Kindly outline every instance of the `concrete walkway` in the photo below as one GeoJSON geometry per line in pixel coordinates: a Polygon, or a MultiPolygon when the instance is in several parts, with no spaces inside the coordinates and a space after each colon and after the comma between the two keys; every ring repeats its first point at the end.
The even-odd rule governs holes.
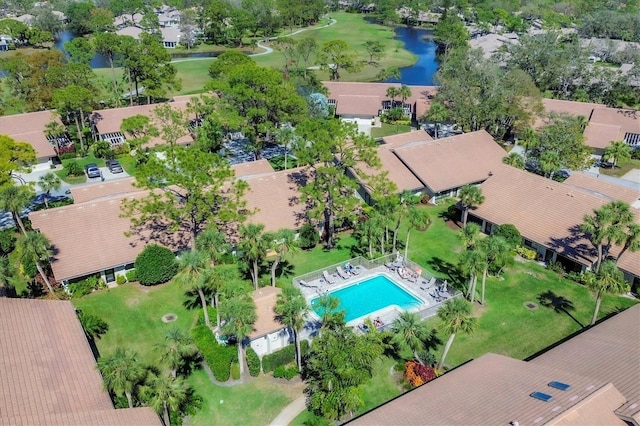
{"type": "Polygon", "coordinates": [[[295,400],[281,411],[279,415],[270,423],[270,426],[287,426],[291,422],[301,413],[306,409],[306,396],[301,396],[295,400]]]}

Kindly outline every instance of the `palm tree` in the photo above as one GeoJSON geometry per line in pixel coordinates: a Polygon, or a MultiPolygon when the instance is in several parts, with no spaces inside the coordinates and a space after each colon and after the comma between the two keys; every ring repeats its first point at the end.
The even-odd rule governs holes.
{"type": "Polygon", "coordinates": [[[478,242],[480,235],[480,226],[475,223],[467,223],[462,229],[458,236],[460,240],[464,245],[465,249],[470,250],[474,248],[478,242]]]}
{"type": "Polygon", "coordinates": [[[423,360],[419,357],[419,352],[425,349],[425,341],[431,337],[430,331],[426,323],[415,313],[404,311],[392,322],[391,329],[394,335],[392,339],[393,343],[402,350],[408,349],[412,352],[415,359],[419,362],[424,365],[423,360]]]}
{"type": "Polygon", "coordinates": [[[478,275],[484,272],[486,264],[486,257],[481,250],[467,250],[460,256],[459,263],[460,270],[464,273],[469,276],[469,284],[467,297],[468,297],[471,303],[473,303],[475,299],[477,280],[478,275]]]}
{"type": "Polygon", "coordinates": [[[540,141],[538,136],[536,132],[531,128],[527,127],[520,133],[518,142],[524,149],[524,158],[526,162],[527,153],[539,146],[540,141]]]}
{"type": "Polygon", "coordinates": [[[465,185],[460,189],[459,194],[460,202],[463,209],[463,226],[466,226],[468,214],[469,209],[475,206],[482,204],[484,201],[484,197],[479,187],[474,185],[465,185]]]}
{"type": "Polygon", "coordinates": [[[197,291],[203,309],[203,313],[206,326],[211,327],[208,312],[207,301],[204,293],[207,288],[207,283],[205,271],[209,268],[209,258],[201,251],[193,250],[188,252],[183,253],[178,260],[179,268],[182,271],[173,279],[180,285],[186,286],[197,291]]]}
{"type": "Polygon", "coordinates": [[[539,166],[545,177],[548,177],[549,179],[553,179],[553,175],[560,169],[562,165],[562,161],[558,152],[554,151],[546,151],[541,154],[539,161],[539,166]]]}
{"type": "Polygon", "coordinates": [[[294,231],[285,228],[280,230],[274,235],[266,239],[271,242],[271,249],[276,252],[276,257],[271,266],[271,283],[274,288],[276,284],[276,273],[278,265],[288,253],[293,253],[297,248],[296,235],[294,231]]]}
{"type": "Polygon", "coordinates": [[[81,310],[77,310],[76,312],[80,323],[87,338],[91,342],[95,343],[95,340],[98,339],[107,332],[109,327],[107,323],[97,316],[90,314],[88,314],[81,310]]]}
{"type": "Polygon", "coordinates": [[[438,132],[439,124],[446,121],[449,117],[449,112],[445,106],[441,103],[435,100],[431,105],[428,112],[425,115],[425,119],[429,121],[434,123],[434,136],[436,140],[438,137],[438,132]]]}
{"type": "Polygon", "coordinates": [[[407,235],[405,245],[405,259],[407,258],[408,252],[409,241],[410,233],[412,229],[425,229],[431,224],[431,220],[429,215],[427,211],[416,206],[410,206],[407,213],[408,226],[407,229],[407,235]]]}
{"type": "Polygon", "coordinates": [[[391,108],[393,108],[395,103],[395,98],[399,96],[399,94],[400,88],[394,86],[387,88],[386,95],[387,97],[391,98],[392,104],[391,103],[391,108]]]}
{"type": "Polygon", "coordinates": [[[103,378],[104,388],[118,396],[125,395],[128,402],[129,408],[133,408],[133,393],[137,387],[145,377],[146,371],[139,359],[136,353],[121,348],[117,348],[114,354],[108,357],[102,357],[98,359],[97,367],[103,378]]]}
{"type": "Polygon", "coordinates": [[[608,252],[609,247],[612,242],[619,244],[623,243],[626,239],[625,228],[633,222],[633,216],[627,203],[619,201],[613,201],[593,211],[593,215],[585,215],[579,229],[583,232],[587,234],[590,241],[596,249],[597,257],[593,270],[597,273],[604,257],[608,252]]]}
{"type": "Polygon", "coordinates": [[[50,193],[52,190],[57,191],[61,188],[62,184],[61,180],[57,175],[52,172],[49,172],[44,175],[40,176],[38,183],[40,187],[45,193],[45,197],[44,199],[46,208],[49,208],[48,202],[50,197],[50,193]]]}
{"type": "Polygon", "coordinates": [[[400,88],[398,90],[397,95],[401,98],[402,104],[403,109],[404,105],[407,99],[412,96],[412,92],[410,88],[406,85],[402,84],[400,88]]]}
{"type": "Polygon", "coordinates": [[[525,165],[525,161],[523,157],[519,154],[515,152],[511,152],[510,154],[502,159],[503,163],[519,169],[524,169],[525,165]]]}
{"type": "Polygon", "coordinates": [[[618,261],[626,251],[629,250],[633,252],[640,250],[640,224],[633,223],[628,226],[625,236],[624,244],[618,256],[618,261]]]}
{"type": "Polygon", "coordinates": [[[21,261],[24,263],[35,263],[36,267],[48,289],[51,295],[54,295],[54,290],[43,267],[43,262],[49,262],[52,253],[49,248],[51,244],[45,235],[41,233],[29,230],[19,242],[21,250],[21,261]]]}
{"type": "Polygon", "coordinates": [[[595,279],[586,281],[586,285],[596,294],[596,303],[591,323],[593,326],[597,320],[601,302],[603,295],[608,294],[621,294],[629,291],[629,284],[625,279],[623,272],[619,269],[613,261],[606,261],[601,264],[600,271],[596,274],[595,279]]]}
{"type": "Polygon", "coordinates": [[[510,255],[510,247],[507,241],[502,236],[492,235],[481,241],[481,248],[485,259],[485,263],[482,275],[482,282],[480,303],[484,305],[485,299],[485,287],[488,271],[493,267],[501,267],[506,264],[510,255]]]}
{"type": "Polygon", "coordinates": [[[254,289],[258,290],[259,268],[261,263],[265,256],[270,243],[265,237],[263,224],[248,224],[240,227],[240,242],[237,246],[242,253],[243,258],[248,262],[250,273],[254,287],[254,289]]]}
{"type": "Polygon", "coordinates": [[[299,338],[299,331],[304,326],[305,318],[309,311],[309,307],[304,297],[299,289],[294,287],[285,287],[281,293],[277,297],[275,311],[277,320],[292,330],[296,351],[296,361],[299,371],[302,371],[301,352],[299,338]]]}
{"type": "Polygon", "coordinates": [[[168,332],[163,343],[158,345],[157,348],[161,354],[160,359],[167,362],[171,369],[171,377],[176,378],[179,370],[184,367],[186,361],[190,360],[197,354],[198,350],[196,346],[193,343],[189,335],[179,329],[175,328],[168,332]]]}
{"type": "Polygon", "coordinates": [[[472,307],[471,303],[460,297],[456,297],[447,301],[439,310],[437,314],[441,321],[440,327],[440,331],[450,335],[448,339],[441,358],[437,366],[437,370],[443,367],[446,356],[454,340],[456,333],[470,334],[477,328],[477,319],[472,317],[472,307]]]}
{"type": "Polygon", "coordinates": [[[615,168],[618,161],[631,159],[632,149],[628,144],[623,141],[614,141],[606,149],[605,147],[603,158],[609,160],[613,160],[613,167],[615,168]]]}
{"type": "Polygon", "coordinates": [[[198,235],[194,246],[196,250],[203,252],[210,260],[212,266],[214,266],[222,260],[223,256],[231,251],[231,246],[226,240],[225,234],[212,227],[209,227],[198,235]]]}
{"type": "Polygon", "coordinates": [[[0,258],[0,297],[6,295],[6,291],[10,285],[9,280],[13,278],[15,273],[13,266],[9,260],[8,256],[2,255],[0,258]]]}
{"type": "Polygon", "coordinates": [[[215,268],[211,268],[205,271],[203,278],[206,284],[206,288],[211,292],[211,305],[216,308],[216,331],[220,329],[221,319],[220,304],[219,299],[221,294],[229,282],[236,278],[237,270],[235,265],[221,265],[215,268]]]}
{"type": "Polygon", "coordinates": [[[157,375],[152,375],[148,380],[143,389],[142,393],[149,406],[154,409],[157,413],[162,415],[163,422],[165,426],[170,426],[170,412],[178,411],[187,398],[189,393],[189,385],[181,378],[176,378],[171,376],[157,375]]]}
{"type": "Polygon", "coordinates": [[[288,153],[289,149],[296,138],[294,129],[290,126],[282,126],[278,131],[276,135],[276,140],[279,145],[284,147],[284,169],[287,170],[288,168],[288,153]]]}
{"type": "Polygon", "coordinates": [[[253,325],[256,320],[256,309],[253,301],[238,297],[227,300],[222,306],[223,309],[222,316],[226,322],[223,328],[224,333],[235,336],[237,341],[238,359],[241,379],[243,379],[245,358],[244,357],[243,342],[246,336],[253,331],[253,325]]]}
{"type": "Polygon", "coordinates": [[[65,134],[66,130],[65,126],[58,121],[54,119],[45,125],[45,136],[51,139],[55,139],[56,143],[56,149],[57,147],[56,153],[60,154],[59,150],[60,150],[59,138],[65,134]]]}
{"type": "Polygon", "coordinates": [[[20,186],[8,185],[1,189],[0,190],[0,211],[7,211],[11,213],[15,222],[19,227],[22,232],[25,236],[27,232],[20,216],[20,214],[24,209],[30,205],[35,195],[33,190],[30,186],[24,185],[20,186]]]}

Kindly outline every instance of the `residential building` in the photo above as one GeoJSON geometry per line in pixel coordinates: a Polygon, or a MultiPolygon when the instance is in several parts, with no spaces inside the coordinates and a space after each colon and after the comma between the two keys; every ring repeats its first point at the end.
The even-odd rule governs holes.
{"type": "MultiPolygon", "coordinates": [[[[417,131],[383,138],[383,142],[377,150],[383,166],[380,171],[364,167],[365,173],[376,174],[385,171],[389,172],[389,177],[397,186],[400,191],[407,190],[427,197],[432,202],[448,197],[456,196],[461,187],[470,184],[478,184],[489,178],[494,170],[500,166],[506,153],[485,130],[473,132],[434,140],[424,131],[417,131]]],[[[370,200],[370,189],[365,181],[360,192],[365,200],[370,200]]]]}
{"type": "Polygon", "coordinates": [[[253,326],[253,331],[248,335],[250,347],[262,358],[265,355],[272,353],[288,345],[292,342],[293,337],[289,330],[276,319],[275,308],[278,294],[281,294],[281,288],[266,286],[252,292],[252,299],[256,307],[257,318],[253,326]]]}
{"type": "Polygon", "coordinates": [[[585,331],[527,362],[496,354],[488,353],[390,401],[349,422],[354,425],[574,425],[640,425],[640,334],[637,329],[640,322],[640,305],[636,305],[585,331]]]}
{"type": "MultiPolygon", "coordinates": [[[[335,114],[344,119],[359,119],[370,120],[374,119],[393,107],[391,98],[387,96],[387,89],[391,87],[401,87],[396,83],[365,83],[343,82],[323,82],[322,84],[327,88],[329,104],[335,108],[335,114]]],[[[407,115],[413,120],[418,120],[428,111],[431,101],[437,90],[437,86],[408,86],[411,90],[411,96],[403,101],[398,97],[394,100],[402,105],[407,115]]]]}
{"type": "Polygon", "coordinates": [[[0,134],[5,134],[17,141],[29,143],[34,149],[36,153],[36,169],[48,169],[57,156],[57,149],[72,146],[72,143],[66,135],[61,135],[57,137],[48,137],[46,134],[46,127],[49,122],[56,122],[62,126],[61,118],[53,111],[49,110],[15,115],[0,116],[0,134]]]}
{"type": "Polygon", "coordinates": [[[90,346],[71,302],[67,301],[0,298],[0,369],[0,424],[13,425],[75,425],[79,426],[102,425],[107,426],[148,425],[158,426],[162,425],[156,413],[148,406],[128,409],[115,409],[105,389],[90,346]]]}

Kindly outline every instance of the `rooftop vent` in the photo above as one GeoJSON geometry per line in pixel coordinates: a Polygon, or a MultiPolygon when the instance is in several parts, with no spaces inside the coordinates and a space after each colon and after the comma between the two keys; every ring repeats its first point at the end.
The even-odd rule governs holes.
{"type": "Polygon", "coordinates": [[[541,392],[537,391],[530,394],[531,397],[538,399],[542,401],[547,402],[551,401],[553,397],[551,395],[541,392]]]}
{"type": "Polygon", "coordinates": [[[562,382],[556,381],[552,381],[548,383],[549,388],[550,387],[564,391],[566,391],[572,387],[568,384],[562,382]]]}

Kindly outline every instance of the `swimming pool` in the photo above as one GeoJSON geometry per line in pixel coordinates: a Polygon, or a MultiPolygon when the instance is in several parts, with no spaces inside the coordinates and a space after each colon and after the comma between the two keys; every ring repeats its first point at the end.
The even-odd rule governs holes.
{"type": "MultiPolygon", "coordinates": [[[[423,302],[402,288],[384,275],[379,275],[334,291],[330,292],[329,295],[340,300],[340,310],[346,310],[346,322],[362,317],[389,306],[396,305],[402,309],[407,310],[420,306],[423,302]]],[[[319,302],[320,297],[316,297],[311,300],[311,307],[318,316],[322,316],[322,309],[319,302]]]]}

